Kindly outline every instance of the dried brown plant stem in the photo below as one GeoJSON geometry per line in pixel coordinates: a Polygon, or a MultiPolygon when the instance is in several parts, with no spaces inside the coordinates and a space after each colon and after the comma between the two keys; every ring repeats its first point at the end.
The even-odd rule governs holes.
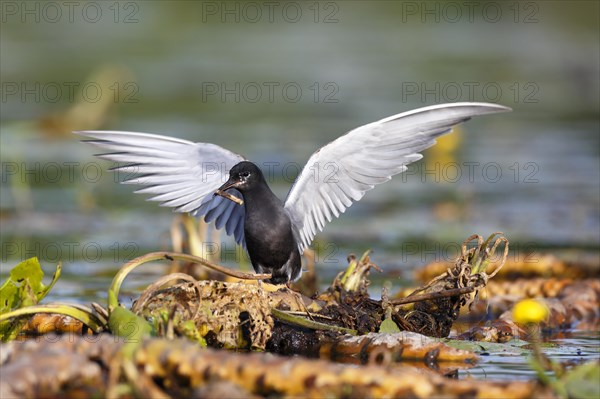
{"type": "Polygon", "coordinates": [[[447,297],[450,297],[467,294],[473,292],[476,288],[472,286],[468,286],[470,287],[465,287],[430,293],[410,296],[389,301],[391,305],[399,305],[417,302],[435,299],[447,297]]]}

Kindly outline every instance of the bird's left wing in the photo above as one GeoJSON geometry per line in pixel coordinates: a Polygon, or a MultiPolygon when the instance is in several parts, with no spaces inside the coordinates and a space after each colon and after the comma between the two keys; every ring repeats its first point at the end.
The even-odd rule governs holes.
{"type": "MultiPolygon", "coordinates": [[[[213,196],[214,192],[228,179],[228,172],[236,164],[244,160],[242,156],[214,144],[206,143],[194,143],[189,141],[154,134],[116,131],[81,131],[76,133],[93,139],[85,141],[109,152],[97,155],[101,158],[122,164],[111,169],[122,175],[124,179],[121,183],[147,186],[135,192],[153,195],[149,200],[161,202],[162,206],[172,207],[176,212],[185,212],[204,217],[207,222],[215,221],[217,229],[224,227],[228,235],[234,235],[237,243],[244,244],[244,207],[220,196],[213,196]]],[[[231,194],[243,198],[237,190],[230,190],[231,194]]]]}
{"type": "Polygon", "coordinates": [[[426,107],[396,115],[359,127],[321,148],[312,155],[296,180],[286,199],[285,208],[291,218],[298,245],[301,252],[309,246],[317,232],[322,230],[325,224],[345,211],[353,202],[361,199],[367,190],[371,190],[374,186],[390,180],[392,176],[407,170],[407,165],[423,157],[419,152],[435,144],[435,138],[450,131],[452,126],[479,115],[510,111],[510,108],[494,104],[482,103],[453,103],[426,107]]]}

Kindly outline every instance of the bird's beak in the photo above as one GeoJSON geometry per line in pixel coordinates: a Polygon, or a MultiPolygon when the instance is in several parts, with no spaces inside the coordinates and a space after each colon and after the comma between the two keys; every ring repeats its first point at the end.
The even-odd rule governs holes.
{"type": "Polygon", "coordinates": [[[233,195],[226,192],[226,190],[230,189],[231,188],[235,188],[238,182],[237,181],[230,178],[227,182],[222,185],[219,189],[218,188],[214,194],[214,195],[218,195],[223,197],[236,203],[239,205],[243,205],[244,201],[239,198],[233,195]]]}

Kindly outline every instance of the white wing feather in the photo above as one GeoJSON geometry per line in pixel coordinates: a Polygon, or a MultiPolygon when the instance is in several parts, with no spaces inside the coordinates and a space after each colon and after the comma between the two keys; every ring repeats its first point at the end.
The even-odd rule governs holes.
{"type": "MultiPolygon", "coordinates": [[[[244,237],[243,227],[245,212],[244,207],[222,197],[212,195],[228,178],[228,172],[236,164],[244,160],[244,157],[216,145],[207,143],[195,143],[188,141],[154,134],[116,131],[82,131],[74,133],[93,138],[87,142],[110,152],[98,155],[104,159],[125,164],[111,169],[125,176],[124,184],[144,185],[135,193],[152,194],[150,201],[160,201],[162,206],[173,207],[176,212],[185,212],[204,217],[207,222],[215,221],[216,228],[225,227],[227,234],[233,235],[238,243],[243,243],[244,237]]],[[[242,198],[241,193],[231,189],[230,193],[242,198]]]]}
{"type": "Polygon", "coordinates": [[[510,111],[508,107],[484,103],[454,103],[431,106],[399,114],[359,127],[321,148],[312,155],[296,180],[286,199],[285,208],[291,218],[300,251],[302,252],[309,246],[317,232],[321,231],[325,224],[345,211],[352,203],[361,199],[367,191],[384,182],[390,180],[392,176],[405,171],[409,164],[422,158],[420,152],[435,144],[435,138],[450,131],[453,126],[469,119],[473,116],[510,111]]]}

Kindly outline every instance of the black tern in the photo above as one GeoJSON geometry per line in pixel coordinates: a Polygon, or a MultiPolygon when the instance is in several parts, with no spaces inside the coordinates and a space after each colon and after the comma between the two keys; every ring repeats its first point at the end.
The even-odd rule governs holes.
{"type": "Polygon", "coordinates": [[[509,107],[486,103],[452,103],[426,107],[394,115],[354,129],[314,152],[295,181],[284,203],[271,191],[260,168],[240,155],[214,144],[193,142],[154,134],[116,131],[85,131],[75,132],[93,139],[85,141],[111,152],[97,155],[104,159],[125,164],[112,169],[133,174],[121,183],[147,186],[135,192],[154,195],[148,200],[157,201],[179,212],[186,212],[204,219],[208,223],[214,221],[217,229],[225,228],[226,233],[233,236],[238,244],[245,245],[256,273],[271,273],[270,283],[279,284],[297,280],[301,274],[301,255],[324,225],[345,211],[352,203],[361,199],[366,192],[407,169],[407,165],[422,158],[420,152],[434,145],[436,138],[451,131],[451,127],[475,116],[511,111],[509,107]]]}

